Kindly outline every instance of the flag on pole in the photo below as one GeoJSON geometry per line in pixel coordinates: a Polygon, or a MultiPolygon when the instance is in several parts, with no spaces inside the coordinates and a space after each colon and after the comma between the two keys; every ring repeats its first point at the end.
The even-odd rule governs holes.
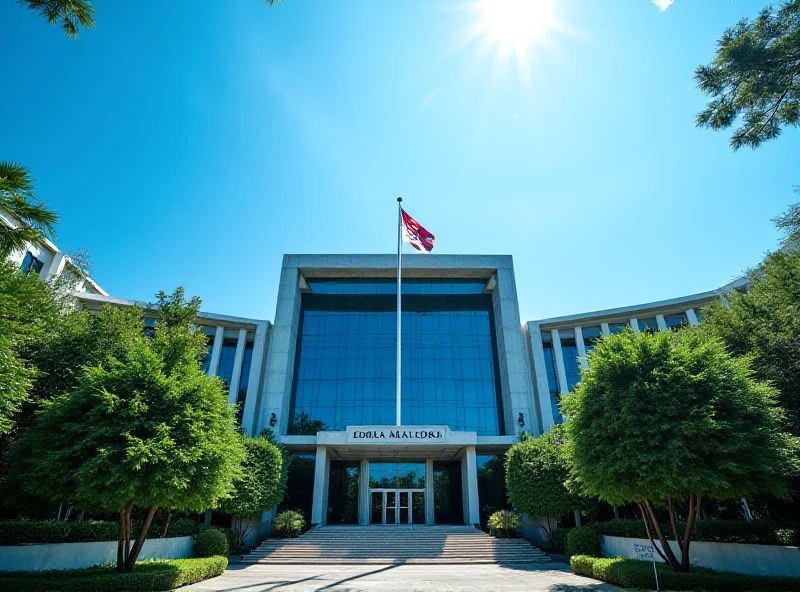
{"type": "Polygon", "coordinates": [[[430,253],[434,247],[435,236],[425,229],[401,208],[402,220],[402,239],[416,249],[425,253],[430,253]]]}

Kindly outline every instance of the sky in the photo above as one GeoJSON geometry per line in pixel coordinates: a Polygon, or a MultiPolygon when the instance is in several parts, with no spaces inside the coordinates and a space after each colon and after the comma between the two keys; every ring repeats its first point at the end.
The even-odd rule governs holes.
{"type": "Polygon", "coordinates": [[[726,27],[761,10],[765,0],[557,0],[549,13],[510,20],[511,33],[487,19],[486,7],[475,0],[354,0],[335,2],[288,0],[269,8],[262,0],[95,1],[97,26],[73,40],[14,1],[0,2],[0,53],[6,82],[0,100],[0,158],[26,164],[36,179],[37,195],[61,215],[55,242],[63,249],[89,249],[95,280],[113,296],[153,302],[156,291],[180,286],[203,299],[206,312],[273,320],[283,253],[393,253],[396,247],[396,197],[403,196],[406,210],[436,236],[435,254],[513,254],[522,321],[649,302],[712,290],[739,276],[777,246],[779,234],[769,221],[797,199],[800,130],[792,129],[756,150],[729,148],[730,133],[695,128],[695,115],[707,103],[692,77],[697,66],[713,59],[716,41],[726,27]]]}

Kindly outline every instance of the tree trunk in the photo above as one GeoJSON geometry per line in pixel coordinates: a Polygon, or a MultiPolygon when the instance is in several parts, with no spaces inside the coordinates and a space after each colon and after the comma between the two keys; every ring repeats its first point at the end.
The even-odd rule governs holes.
{"type": "Polygon", "coordinates": [[[690,568],[689,553],[689,549],[695,521],[696,517],[699,512],[702,499],[701,496],[694,496],[690,493],[689,498],[689,512],[683,540],[680,544],[681,550],[681,560],[680,571],[685,572],[689,572],[690,568]]]}
{"type": "Polygon", "coordinates": [[[56,522],[61,521],[61,516],[63,504],[63,502],[59,504],[56,522]]]}
{"type": "Polygon", "coordinates": [[[742,496],[741,501],[746,521],[750,522],[754,519],[753,518],[749,505],[746,498],[742,496]]]}
{"type": "Polygon", "coordinates": [[[73,509],[73,506],[70,505],[68,508],[64,518],[65,523],[66,522],[68,521],[73,509]]]}
{"type": "Polygon", "coordinates": [[[573,512],[576,524],[576,527],[581,527],[581,518],[580,513],[578,510],[574,510],[573,512]]]}
{"type": "Polygon", "coordinates": [[[618,507],[617,506],[613,506],[613,513],[615,521],[620,519],[618,507]]]}
{"type": "Polygon", "coordinates": [[[644,508],[644,504],[640,502],[639,505],[640,510],[644,525],[649,539],[653,547],[662,559],[664,562],[668,564],[668,561],[664,554],[655,542],[651,533],[648,520],[646,516],[646,512],[644,508]]]}
{"type": "Polygon", "coordinates": [[[125,543],[126,521],[127,510],[124,510],[119,513],[119,530],[118,537],[117,560],[117,572],[123,572],[125,561],[125,551],[124,553],[125,543]]]}
{"type": "Polygon", "coordinates": [[[128,556],[125,566],[125,572],[128,573],[132,572],[139,554],[143,545],[152,521],[154,515],[158,508],[154,506],[149,509],[144,521],[142,528],[128,556]]]}
{"type": "Polygon", "coordinates": [[[208,509],[207,509],[205,513],[204,523],[204,527],[208,529],[211,525],[212,514],[212,510],[208,509]]]}
{"type": "Polygon", "coordinates": [[[652,521],[655,530],[662,547],[663,552],[666,558],[666,561],[674,571],[679,571],[680,564],[675,556],[664,535],[658,522],[650,501],[648,499],[644,504],[652,521]]]}
{"type": "Polygon", "coordinates": [[[170,526],[171,510],[166,508],[165,515],[166,513],[164,529],[161,538],[165,538],[168,532],[169,524],[170,526]]]}

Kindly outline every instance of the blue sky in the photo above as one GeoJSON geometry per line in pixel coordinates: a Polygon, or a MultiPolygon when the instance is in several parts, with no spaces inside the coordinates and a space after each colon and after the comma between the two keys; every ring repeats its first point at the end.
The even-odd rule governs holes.
{"type": "Polygon", "coordinates": [[[730,150],[729,133],[695,129],[694,116],[706,103],[693,80],[694,67],[711,59],[721,31],[742,17],[755,15],[765,1],[676,0],[663,11],[648,0],[559,0],[549,24],[527,45],[524,61],[491,35],[474,35],[481,18],[474,1],[436,0],[317,2],[287,0],[284,6],[266,7],[261,0],[96,1],[97,27],[73,41],[15,2],[0,2],[0,55],[5,56],[0,118],[0,157],[28,164],[37,179],[38,195],[61,214],[57,244],[90,250],[96,280],[114,296],[152,301],[155,291],[182,285],[204,299],[204,309],[224,314],[273,319],[282,253],[393,253],[396,239],[396,196],[403,195],[407,211],[437,236],[435,252],[513,254],[523,321],[662,299],[715,289],[758,261],[779,239],[770,219],[795,200],[800,134],[795,128],[757,150],[730,150]]]}

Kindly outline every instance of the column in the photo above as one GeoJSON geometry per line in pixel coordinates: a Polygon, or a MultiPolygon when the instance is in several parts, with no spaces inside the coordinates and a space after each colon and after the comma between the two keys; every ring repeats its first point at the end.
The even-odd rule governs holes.
{"type": "Polygon", "coordinates": [[[217,326],[213,344],[210,362],[208,368],[208,376],[215,376],[217,372],[222,349],[222,345],[224,338],[224,326],[217,326]]]}
{"type": "Polygon", "coordinates": [[[369,461],[365,459],[360,460],[359,479],[359,525],[369,525],[371,516],[371,496],[369,490],[369,461]]]}
{"type": "Polygon", "coordinates": [[[315,476],[312,502],[311,525],[312,527],[325,525],[327,516],[327,500],[329,468],[329,459],[327,451],[327,446],[318,445],[316,449],[315,476]]]}
{"type": "Polygon", "coordinates": [[[584,339],[581,327],[579,326],[574,327],[574,331],[577,349],[579,356],[579,362],[582,369],[588,368],[587,356],[586,352],[584,339]]]}
{"type": "Polygon", "coordinates": [[[559,332],[557,329],[553,329],[551,333],[558,378],[558,389],[560,394],[567,394],[569,391],[566,375],[563,354],[559,332]]]}
{"type": "MultiPolygon", "coordinates": [[[[262,370],[266,355],[266,343],[268,335],[269,323],[263,322],[257,324],[256,329],[247,391],[244,406],[242,418],[242,427],[250,436],[254,435],[257,429],[256,423],[258,397],[260,385],[262,370]]],[[[275,430],[277,434],[279,430],[275,430]]]]}
{"type": "Polygon", "coordinates": [[[46,280],[47,280],[60,275],[63,271],[67,261],[66,255],[62,252],[56,252],[51,263],[51,264],[45,273],[39,274],[46,280]]]}
{"type": "Polygon", "coordinates": [[[464,510],[465,520],[465,524],[480,524],[479,504],[477,470],[476,450],[474,445],[465,447],[465,454],[462,460],[462,481],[466,486],[465,505],[464,510]]]}
{"type": "Polygon", "coordinates": [[[664,316],[663,314],[657,314],[656,316],[656,320],[659,331],[666,331],[667,327],[664,316]]]}
{"type": "MultiPolygon", "coordinates": [[[[535,392],[539,403],[541,426],[543,433],[549,432],[553,425],[553,412],[550,399],[548,382],[542,341],[541,328],[539,324],[530,322],[527,326],[533,364],[533,370],[535,385],[535,392]]],[[[525,415],[526,425],[529,432],[535,432],[538,427],[534,417],[529,417],[531,413],[525,415]]],[[[515,434],[520,429],[516,421],[514,421],[515,434]]]]}
{"type": "Polygon", "coordinates": [[[429,458],[426,462],[425,512],[425,520],[427,525],[433,525],[435,521],[434,514],[434,485],[433,460],[429,458]]]}
{"type": "Polygon", "coordinates": [[[630,320],[630,325],[635,334],[640,332],[640,331],[637,318],[633,318],[631,319],[630,320]]]}
{"type": "Polygon", "coordinates": [[[238,337],[232,374],[229,387],[229,403],[233,404],[237,404],[241,372],[246,347],[247,335],[247,329],[240,329],[238,337]]]}
{"type": "Polygon", "coordinates": [[[699,321],[695,312],[694,308],[691,308],[687,310],[686,309],[685,313],[690,326],[691,327],[698,325],[699,321]]]}
{"type": "Polygon", "coordinates": [[[601,325],[601,331],[603,336],[609,336],[610,334],[610,328],[608,323],[606,322],[602,322],[601,325]]]}

